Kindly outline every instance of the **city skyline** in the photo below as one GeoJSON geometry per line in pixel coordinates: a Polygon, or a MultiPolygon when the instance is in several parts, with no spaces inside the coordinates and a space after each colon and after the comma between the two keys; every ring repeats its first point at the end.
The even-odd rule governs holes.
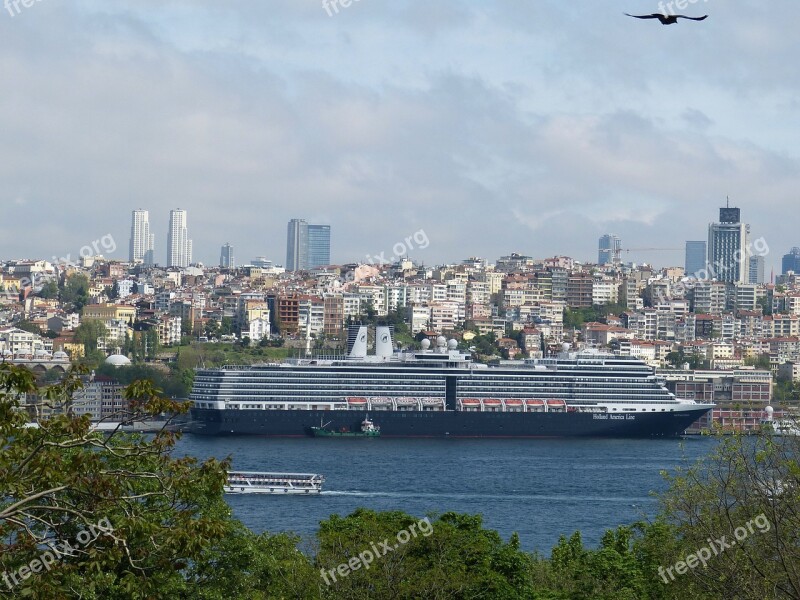
{"type": "MultiPolygon", "coordinates": [[[[150,208],[159,261],[165,260],[164,213],[151,199],[189,210],[196,260],[214,265],[222,238],[231,240],[241,258],[265,255],[281,263],[285,249],[282,227],[296,214],[332,226],[336,233],[333,263],[386,252],[413,232],[425,229],[431,246],[411,254],[429,263],[453,261],[468,253],[491,257],[515,251],[533,255],[568,254],[591,261],[600,235],[613,230],[630,248],[682,246],[682,241],[703,239],[711,215],[727,195],[746,212],[754,235],[764,235],[773,251],[765,267],[780,272],[780,256],[800,244],[790,220],[800,182],[794,107],[784,99],[797,96],[798,77],[784,59],[800,45],[790,28],[796,8],[786,0],[740,9],[722,4],[701,27],[645,27],[598,3],[513,5],[496,0],[481,5],[357,3],[334,18],[298,3],[219,5],[177,2],[156,10],[125,0],[110,5],[92,0],[75,5],[42,2],[26,14],[0,21],[8,59],[0,66],[7,88],[0,124],[6,144],[0,162],[0,256],[64,255],[107,233],[126,241],[131,207],[150,208]],[[738,59],[736,72],[719,68],[721,46],[738,59]],[[14,235],[17,224],[30,223],[35,214],[37,235],[14,235]],[[42,81],[54,82],[64,93],[41,94],[42,81]],[[156,68],[152,56],[163,56],[174,69],[156,68]],[[263,211],[277,226],[264,236],[263,211]],[[639,44],[645,51],[632,57],[627,44],[639,44]]],[[[632,260],[681,265],[683,252],[626,254],[632,260]]]]}
{"type": "MultiPolygon", "coordinates": [[[[616,234],[603,234],[597,243],[597,262],[592,258],[585,258],[573,253],[536,255],[517,249],[509,249],[493,258],[516,254],[541,258],[560,256],[568,256],[580,262],[602,265],[602,257],[615,252],[610,248],[604,249],[603,245],[613,245],[620,257],[625,256],[620,264],[648,264],[658,268],[669,267],[678,267],[685,268],[688,264],[690,254],[696,255],[699,249],[692,245],[702,245],[704,251],[709,241],[686,241],[684,247],[679,250],[683,258],[672,262],[666,262],[631,259],[629,250],[622,248],[622,242],[616,234]]],[[[763,236],[749,236],[749,224],[741,224],[746,230],[744,244],[752,244],[755,237],[759,237],[759,241],[767,252],[759,255],[755,265],[749,262],[749,256],[743,257],[741,265],[743,276],[742,283],[752,282],[753,273],[760,273],[759,278],[770,279],[767,275],[771,272],[775,275],[783,273],[786,260],[798,247],[792,247],[788,254],[784,254],[782,249],[775,250],[769,246],[768,240],[763,236]],[[774,264],[768,260],[773,260],[774,264]]],[[[143,231],[150,227],[149,210],[143,209],[131,210],[132,216],[132,223],[128,240],[128,260],[130,263],[134,244],[134,233],[138,231],[141,236],[143,231]]],[[[189,255],[189,264],[200,264],[207,265],[222,264],[222,254],[229,245],[233,257],[234,244],[227,242],[217,254],[215,258],[207,262],[195,259],[193,239],[188,239],[185,226],[184,235],[189,255]]],[[[340,261],[324,261],[314,266],[323,266],[328,264],[365,263],[374,264],[376,258],[383,260],[385,256],[367,254],[344,259],[340,261]]],[[[408,256],[423,264],[443,264],[462,262],[467,254],[476,254],[465,247],[464,252],[448,261],[436,262],[426,261],[421,253],[409,252],[408,256]]],[[[252,264],[266,260],[271,264],[284,267],[288,263],[260,254],[246,259],[238,264],[252,264]]],[[[169,241],[171,233],[173,212],[182,214],[180,223],[186,223],[189,213],[184,209],[174,209],[169,211],[170,219],[167,235],[167,259],[169,263],[170,245],[169,241]]],[[[311,227],[324,232],[323,238],[330,244],[330,225],[309,225],[305,219],[291,219],[288,226],[290,230],[292,222],[305,223],[307,232],[311,227]]],[[[742,212],[740,208],[719,208],[721,222],[723,213],[729,216],[734,214],[737,220],[742,212]]],[[[116,250],[110,253],[106,252],[103,256],[115,260],[125,260],[121,255],[123,246],[117,246],[116,250]]],[[[0,260],[23,259],[47,259],[44,253],[30,256],[0,257],[0,260]]],[[[152,249],[154,234],[150,232],[149,241],[150,247],[148,256],[155,256],[152,249]]],[[[710,232],[714,226],[721,224],[710,220],[705,228],[710,232]]],[[[146,264],[169,266],[156,260],[149,263],[141,259],[146,264]]],[[[53,254],[53,260],[58,260],[58,255],[53,254]]],[[[493,257],[482,257],[491,261],[493,257]]],[[[289,242],[289,236],[287,231],[287,246],[289,242]]],[[[330,257],[329,247],[326,257],[330,257]]],[[[709,259],[705,264],[712,264],[709,259]]],[[[648,257],[654,253],[647,252],[648,257]]],[[[642,248],[646,251],[654,249],[642,248]]],[[[420,249],[427,248],[427,244],[420,249]]],[[[305,244],[308,248],[308,239],[305,244]]]]}

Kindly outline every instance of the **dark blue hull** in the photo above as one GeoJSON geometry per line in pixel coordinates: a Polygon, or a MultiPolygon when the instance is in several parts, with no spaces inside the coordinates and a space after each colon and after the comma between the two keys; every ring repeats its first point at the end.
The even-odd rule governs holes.
{"type": "MultiPolygon", "coordinates": [[[[368,414],[381,431],[381,437],[527,438],[550,437],[678,437],[709,409],[701,408],[669,412],[621,414],[599,414],[568,412],[524,412],[400,411],[374,411],[368,414]]],[[[311,435],[311,427],[319,427],[321,422],[329,429],[358,431],[365,416],[365,412],[345,410],[308,411],[302,410],[218,410],[192,408],[189,431],[203,435],[255,435],[285,437],[299,437],[311,435]]]]}

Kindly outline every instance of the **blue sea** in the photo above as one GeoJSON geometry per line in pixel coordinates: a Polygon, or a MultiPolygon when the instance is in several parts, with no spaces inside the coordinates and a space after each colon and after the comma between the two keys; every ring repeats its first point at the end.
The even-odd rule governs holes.
{"type": "Polygon", "coordinates": [[[690,437],[680,440],[570,439],[528,440],[277,439],[256,437],[204,437],[187,434],[178,443],[177,452],[201,458],[231,456],[235,470],[321,473],[327,478],[322,495],[313,497],[255,496],[226,496],[235,516],[255,532],[294,532],[311,541],[321,521],[333,514],[347,515],[360,506],[380,511],[402,510],[418,517],[450,511],[483,515],[485,526],[498,531],[505,540],[516,531],[525,550],[548,553],[561,536],[580,530],[587,545],[596,546],[605,530],[655,515],[658,501],[651,494],[666,489],[660,471],[691,462],[713,450],[716,440],[706,437],[690,437]]]}

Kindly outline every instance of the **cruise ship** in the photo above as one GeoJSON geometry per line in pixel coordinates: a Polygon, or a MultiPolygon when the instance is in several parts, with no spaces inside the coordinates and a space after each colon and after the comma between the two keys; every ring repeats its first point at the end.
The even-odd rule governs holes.
{"type": "Polygon", "coordinates": [[[523,438],[596,436],[603,437],[673,437],[682,435],[687,427],[714,406],[675,397],[649,366],[637,359],[592,351],[570,352],[567,345],[557,357],[506,362],[498,367],[473,362],[470,355],[458,350],[456,340],[422,340],[422,351],[402,352],[394,350],[390,327],[377,327],[374,354],[367,355],[368,328],[356,325],[348,334],[348,353],[340,358],[295,359],[282,363],[197,370],[190,398],[193,402],[189,430],[195,434],[214,435],[310,436],[321,423],[335,431],[356,431],[367,416],[380,428],[381,437],[523,438]]]}

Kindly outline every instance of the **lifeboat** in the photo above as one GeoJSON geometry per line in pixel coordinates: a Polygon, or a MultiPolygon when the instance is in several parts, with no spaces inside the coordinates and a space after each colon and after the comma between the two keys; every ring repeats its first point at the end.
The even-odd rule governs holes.
{"type": "Polygon", "coordinates": [[[480,406],[480,401],[479,399],[469,398],[465,398],[460,401],[463,407],[464,406],[480,406]]]}
{"type": "Polygon", "coordinates": [[[388,397],[373,397],[369,399],[373,406],[377,406],[392,405],[392,400],[388,397]]]}
{"type": "Polygon", "coordinates": [[[566,407],[566,402],[562,399],[548,399],[547,402],[548,408],[555,409],[562,409],[566,407]]]}
{"type": "Polygon", "coordinates": [[[423,398],[422,401],[424,405],[441,405],[444,403],[444,399],[438,398],[423,398]]]}
{"type": "Polygon", "coordinates": [[[519,399],[507,399],[505,402],[506,406],[522,406],[523,404],[523,400],[519,399]]]}
{"type": "Polygon", "coordinates": [[[348,397],[347,399],[348,405],[353,406],[365,406],[367,403],[367,399],[363,397],[348,397]]]}
{"type": "Polygon", "coordinates": [[[397,404],[400,405],[406,406],[411,405],[417,405],[418,403],[417,399],[412,397],[399,397],[401,398],[397,398],[397,404]]]}
{"type": "Polygon", "coordinates": [[[486,399],[483,401],[485,406],[494,406],[492,407],[500,406],[502,405],[502,401],[498,399],[486,399]]]}
{"type": "Polygon", "coordinates": [[[528,399],[524,402],[529,406],[540,407],[544,405],[545,404],[544,400],[540,399],[528,399]]]}

